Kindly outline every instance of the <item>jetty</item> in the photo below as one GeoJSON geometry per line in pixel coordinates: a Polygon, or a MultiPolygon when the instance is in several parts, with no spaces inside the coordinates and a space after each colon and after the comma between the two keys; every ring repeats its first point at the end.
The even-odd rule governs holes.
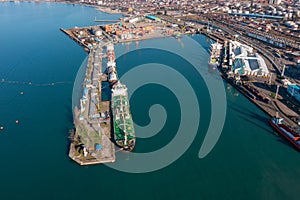
{"type": "Polygon", "coordinates": [[[95,18],[94,21],[95,22],[118,22],[121,20],[106,20],[108,19],[104,20],[106,19],[100,20],[95,18]]]}
{"type": "Polygon", "coordinates": [[[75,37],[77,36],[73,34],[75,33],[70,30],[66,30],[62,28],[60,28],[61,31],[67,35],[77,43],[84,47],[85,50],[88,51],[89,47],[83,42],[78,39],[78,37],[75,37]]]}
{"type": "Polygon", "coordinates": [[[114,162],[115,160],[115,149],[111,137],[110,101],[102,101],[102,81],[106,79],[102,72],[102,46],[98,45],[95,49],[91,49],[89,54],[85,77],[83,84],[83,94],[79,101],[79,106],[74,107],[74,125],[75,127],[70,136],[71,142],[70,146],[69,157],[81,165],[87,165],[114,162]]]}

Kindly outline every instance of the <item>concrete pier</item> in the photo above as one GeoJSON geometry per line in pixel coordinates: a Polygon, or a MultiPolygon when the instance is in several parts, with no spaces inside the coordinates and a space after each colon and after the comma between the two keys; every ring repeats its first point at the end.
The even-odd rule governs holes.
{"type": "Polygon", "coordinates": [[[71,38],[75,41],[82,46],[83,46],[85,51],[89,51],[89,47],[84,43],[77,38],[72,32],[73,31],[62,29],[64,28],[60,28],[60,30],[71,38]]]}
{"type": "Polygon", "coordinates": [[[119,22],[121,20],[98,20],[96,19],[93,21],[98,22],[119,22]]]}
{"type": "Polygon", "coordinates": [[[98,45],[95,50],[91,50],[89,55],[83,87],[83,94],[80,100],[80,106],[74,108],[74,118],[75,132],[71,137],[72,141],[70,145],[69,157],[81,165],[87,165],[114,162],[115,160],[115,149],[111,139],[110,101],[102,101],[101,95],[102,93],[102,82],[103,78],[102,73],[102,46],[98,45]]]}

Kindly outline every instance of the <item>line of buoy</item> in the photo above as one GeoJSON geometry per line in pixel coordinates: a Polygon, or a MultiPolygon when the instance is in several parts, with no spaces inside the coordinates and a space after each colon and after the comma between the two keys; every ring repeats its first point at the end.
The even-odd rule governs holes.
{"type": "Polygon", "coordinates": [[[60,85],[67,84],[71,84],[74,82],[68,81],[53,82],[51,83],[37,83],[27,82],[15,81],[11,81],[3,79],[1,79],[1,83],[16,84],[24,85],[37,86],[49,86],[60,85]]]}
{"type": "MultiPolygon", "coordinates": [[[[0,126],[0,131],[4,130],[4,126],[0,126]]],[[[15,123],[18,124],[19,124],[19,120],[16,120],[15,123]]]]}

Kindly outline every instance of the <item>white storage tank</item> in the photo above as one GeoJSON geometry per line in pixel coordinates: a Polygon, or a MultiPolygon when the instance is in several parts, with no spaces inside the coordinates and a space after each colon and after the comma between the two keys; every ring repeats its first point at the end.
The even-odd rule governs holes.
{"type": "Polygon", "coordinates": [[[96,36],[101,36],[102,35],[102,31],[101,30],[97,30],[95,33],[96,36]]]}

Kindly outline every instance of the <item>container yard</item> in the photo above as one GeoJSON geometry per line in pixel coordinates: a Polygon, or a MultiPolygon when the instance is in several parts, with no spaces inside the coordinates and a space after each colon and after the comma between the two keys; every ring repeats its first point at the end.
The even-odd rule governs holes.
{"type": "Polygon", "coordinates": [[[123,43],[133,41],[152,39],[159,38],[168,37],[172,37],[179,38],[181,34],[188,33],[196,33],[196,30],[191,31],[187,32],[187,29],[177,25],[170,21],[162,20],[161,18],[150,15],[148,16],[139,16],[128,18],[122,18],[116,23],[114,23],[96,26],[80,27],[75,27],[71,29],[65,30],[61,28],[61,32],[62,31],[78,43],[83,46],[86,51],[92,50],[96,44],[100,41],[104,43],[108,42],[119,43],[123,43]]]}

